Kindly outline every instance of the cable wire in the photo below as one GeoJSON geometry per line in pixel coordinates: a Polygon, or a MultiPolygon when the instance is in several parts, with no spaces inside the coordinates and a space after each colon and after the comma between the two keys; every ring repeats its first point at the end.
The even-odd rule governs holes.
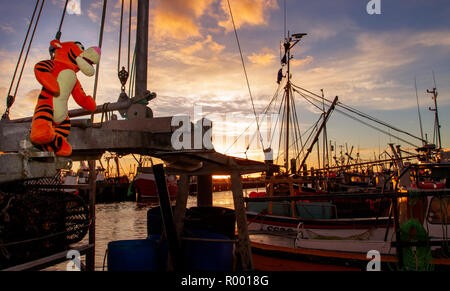
{"type": "MultiPolygon", "coordinates": [[[[387,123],[369,115],[349,106],[342,103],[343,102],[338,102],[335,106],[341,107],[346,110],[351,112],[362,117],[370,120],[374,122],[378,123],[395,131],[402,133],[420,141],[423,142],[421,138],[414,135],[410,133],[395,127],[387,123]]],[[[292,85],[297,89],[306,92],[312,95],[311,98],[315,97],[320,99],[320,103],[324,102],[322,101],[326,101],[329,103],[333,103],[330,100],[325,98],[305,89],[300,87],[293,84],[292,85]]]]}
{"type": "MultiPolygon", "coordinates": [[[[14,103],[24,70],[32,44],[34,37],[40,18],[43,7],[45,3],[45,0],[42,0],[41,4],[37,18],[33,29],[25,56],[15,89],[14,94],[11,96],[9,91],[7,98],[7,107],[2,119],[3,120],[9,119],[9,113],[10,109],[14,103]]],[[[34,17],[36,10],[33,13],[33,17],[28,30],[27,32],[27,36],[25,39],[24,44],[24,46],[28,37],[29,30],[31,27],[34,17]]],[[[23,51],[23,47],[14,74],[13,81],[14,79],[17,71],[17,67],[19,64],[23,51]]],[[[36,5],[36,9],[39,2],[40,1],[37,1],[36,5]]],[[[11,82],[11,86],[12,86],[13,82],[11,82]]],[[[10,88],[11,91],[11,87],[10,88]]]]}
{"type": "MultiPolygon", "coordinates": [[[[103,41],[104,26],[106,15],[107,4],[107,0],[104,0],[103,3],[102,17],[100,30],[99,39],[99,47],[101,50],[103,41]]],[[[96,99],[97,91],[98,87],[98,83],[100,66],[100,59],[98,63],[96,66],[96,71],[94,85],[93,96],[94,102],[96,99]]],[[[93,112],[91,116],[92,124],[94,121],[94,113],[93,112]]]]}
{"type": "Polygon", "coordinates": [[[58,30],[55,37],[58,40],[60,40],[62,32],[61,33],[62,26],[64,21],[67,8],[69,0],[66,0],[65,4],[61,18],[58,30]]]}
{"type": "Polygon", "coordinates": [[[30,22],[28,27],[24,41],[19,55],[18,61],[15,68],[13,75],[13,76],[7,95],[8,96],[10,95],[15,78],[23,53],[24,49],[26,45],[30,30],[34,21],[35,13],[36,15],[37,10],[40,0],[37,0],[36,3],[30,22]]]}
{"type": "Polygon", "coordinates": [[[252,105],[254,115],[256,120],[257,126],[258,131],[260,136],[260,141],[263,149],[265,148],[264,147],[262,135],[260,131],[259,120],[257,115],[250,86],[248,77],[242,52],[236,27],[230,3],[230,0],[227,0],[228,5],[231,18],[238,47],[245,76],[248,89],[252,105]]]}

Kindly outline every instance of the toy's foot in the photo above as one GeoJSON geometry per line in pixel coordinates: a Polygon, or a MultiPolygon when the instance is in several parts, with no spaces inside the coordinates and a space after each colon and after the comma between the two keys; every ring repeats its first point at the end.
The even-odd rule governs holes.
{"type": "Polygon", "coordinates": [[[40,120],[34,120],[32,123],[31,133],[30,134],[30,138],[31,142],[35,144],[42,145],[48,144],[54,140],[55,138],[55,132],[53,128],[49,122],[48,121],[40,120]]]}
{"type": "Polygon", "coordinates": [[[72,153],[72,148],[70,144],[65,140],[63,138],[62,144],[59,150],[54,153],[58,156],[62,156],[66,157],[71,155],[72,153]]]}

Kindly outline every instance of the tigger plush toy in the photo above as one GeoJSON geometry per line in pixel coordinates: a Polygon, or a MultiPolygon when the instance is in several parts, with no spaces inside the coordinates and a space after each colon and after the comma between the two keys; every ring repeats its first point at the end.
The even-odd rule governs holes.
{"type": "Polygon", "coordinates": [[[71,94],[78,105],[91,112],[95,111],[96,104],[92,97],[86,95],[75,74],[79,71],[88,76],[93,76],[95,72],[93,65],[99,63],[101,52],[98,47],[91,47],[85,50],[81,43],[77,42],[61,42],[58,40],[53,40],[50,44],[54,52],[52,59],[39,62],[35,65],[34,70],[36,78],[43,87],[40,93],[32,121],[30,137],[32,143],[39,149],[43,151],[50,151],[59,156],[70,156],[72,152],[72,146],[67,142],[67,138],[70,132],[70,121],[68,115],[68,99],[71,94]]]}

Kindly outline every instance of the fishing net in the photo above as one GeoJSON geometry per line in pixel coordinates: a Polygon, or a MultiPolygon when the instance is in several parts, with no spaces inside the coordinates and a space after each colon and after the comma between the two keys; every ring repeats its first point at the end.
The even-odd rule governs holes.
{"type": "MultiPolygon", "coordinates": [[[[412,271],[430,271],[434,270],[433,258],[432,258],[430,246],[419,246],[415,247],[406,247],[402,248],[403,260],[403,265],[405,270],[412,271]]],[[[400,237],[403,242],[428,242],[428,234],[421,223],[416,219],[410,219],[402,224],[400,228],[400,237]]]]}
{"type": "Polygon", "coordinates": [[[0,269],[23,263],[65,250],[71,244],[81,241],[87,233],[90,222],[88,208],[84,200],[79,196],[53,188],[51,183],[57,180],[18,182],[14,188],[10,185],[0,188],[0,269]]]}

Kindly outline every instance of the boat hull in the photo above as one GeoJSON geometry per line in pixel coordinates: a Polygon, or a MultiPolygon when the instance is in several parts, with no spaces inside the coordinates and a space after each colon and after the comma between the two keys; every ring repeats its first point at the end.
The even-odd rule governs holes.
{"type": "MultiPolygon", "coordinates": [[[[134,183],[136,191],[136,201],[143,201],[148,200],[150,201],[158,199],[158,195],[157,186],[154,175],[152,174],[145,173],[143,174],[138,174],[135,179],[134,183]]],[[[175,178],[175,182],[171,177],[167,177],[166,180],[169,195],[170,199],[175,199],[177,194],[178,190],[176,179],[175,178]]]]}

